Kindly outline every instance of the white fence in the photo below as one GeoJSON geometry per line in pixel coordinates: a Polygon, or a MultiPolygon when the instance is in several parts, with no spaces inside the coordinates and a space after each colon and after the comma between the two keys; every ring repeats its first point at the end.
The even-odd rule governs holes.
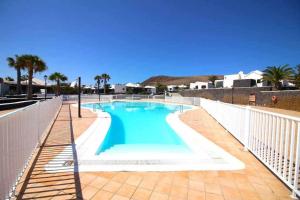
{"type": "Polygon", "coordinates": [[[246,144],[247,148],[255,155],[284,182],[292,189],[294,194],[300,195],[299,186],[299,175],[300,131],[300,118],[292,117],[254,109],[249,109],[249,119],[248,140],[246,144]]]}
{"type": "MultiPolygon", "coordinates": [[[[95,100],[99,99],[99,95],[93,94],[90,95],[82,94],[81,97],[82,100],[95,100]]],[[[78,99],[78,95],[63,95],[63,100],[66,101],[77,101],[78,99]]]]}
{"type": "Polygon", "coordinates": [[[222,125],[227,130],[237,139],[262,162],[287,185],[293,190],[293,196],[300,195],[299,185],[300,139],[300,118],[290,116],[266,111],[248,107],[250,106],[240,106],[201,98],[187,97],[166,97],[165,101],[176,103],[181,103],[193,105],[199,105],[204,109],[222,125]]]}
{"type": "Polygon", "coordinates": [[[24,171],[32,154],[50,128],[62,104],[62,98],[60,97],[59,97],[45,101],[36,103],[30,106],[18,110],[12,113],[6,115],[0,116],[0,179],[0,199],[5,199],[9,197],[14,190],[18,180],[24,171]]]}
{"type": "Polygon", "coordinates": [[[177,103],[184,104],[193,105],[200,106],[200,98],[192,97],[172,97],[166,96],[165,99],[166,102],[177,103]]]}
{"type": "Polygon", "coordinates": [[[245,120],[249,120],[246,116],[247,111],[245,107],[246,106],[241,106],[230,104],[224,103],[222,102],[209,100],[201,98],[201,107],[202,107],[212,116],[227,130],[232,134],[242,143],[246,146],[247,138],[246,126],[248,126],[247,121],[245,120]]]}
{"type": "MultiPolygon", "coordinates": [[[[114,100],[129,99],[135,100],[138,99],[164,99],[164,95],[143,95],[135,94],[131,95],[127,94],[118,94],[116,95],[100,95],[100,101],[110,101],[114,99],[114,100]]],[[[99,95],[95,94],[88,95],[86,94],[82,94],[81,96],[81,100],[84,101],[95,100],[99,100],[99,95]]],[[[63,100],[66,101],[77,101],[78,99],[78,95],[63,95],[63,100]]]]}

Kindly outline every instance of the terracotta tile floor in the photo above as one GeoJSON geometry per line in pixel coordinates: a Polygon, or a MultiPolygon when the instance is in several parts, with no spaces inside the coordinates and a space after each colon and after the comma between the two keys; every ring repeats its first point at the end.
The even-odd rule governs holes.
{"type": "MultiPolygon", "coordinates": [[[[76,117],[77,109],[64,104],[52,129],[44,144],[37,154],[36,158],[32,162],[27,174],[23,176],[17,188],[16,199],[96,199],[103,200],[107,199],[116,200],[196,200],[261,200],[274,199],[278,200],[289,199],[290,191],[250,153],[242,150],[243,146],[228,133],[213,119],[203,110],[199,109],[182,114],[181,119],[206,137],[211,140],[242,161],[246,164],[246,169],[235,171],[195,171],[173,172],[102,172],[78,173],[74,172],[58,173],[51,173],[44,171],[43,167],[50,159],[72,143],[74,139],[80,135],[96,118],[95,114],[86,110],[81,111],[83,118],[80,119],[76,117]]],[[[70,152],[73,156],[76,161],[76,153],[70,152]]]]}

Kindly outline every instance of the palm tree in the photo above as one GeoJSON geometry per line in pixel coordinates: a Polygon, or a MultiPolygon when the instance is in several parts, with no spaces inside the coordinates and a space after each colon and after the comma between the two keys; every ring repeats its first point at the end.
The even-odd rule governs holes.
{"type": "Polygon", "coordinates": [[[9,81],[14,81],[14,79],[12,77],[8,76],[3,79],[9,81]]]}
{"type": "Polygon", "coordinates": [[[94,78],[95,81],[96,79],[97,83],[97,90],[99,97],[99,101],[100,99],[100,84],[102,77],[101,75],[96,75],[94,78]]]}
{"type": "Polygon", "coordinates": [[[21,70],[25,68],[24,67],[20,59],[18,58],[21,58],[17,55],[15,55],[15,58],[9,57],[7,59],[8,65],[13,68],[17,71],[17,94],[21,94],[21,70]]]}
{"type": "Polygon", "coordinates": [[[217,76],[213,75],[212,75],[208,77],[208,80],[211,81],[214,86],[215,86],[215,81],[219,78],[217,76]]]}
{"type": "Polygon", "coordinates": [[[106,94],[106,91],[107,87],[106,89],[107,83],[111,78],[108,74],[104,73],[101,75],[101,78],[104,84],[104,94],[106,94]]]}
{"type": "Polygon", "coordinates": [[[20,77],[21,81],[27,81],[28,79],[28,75],[23,75],[20,77]]]}
{"type": "Polygon", "coordinates": [[[300,88],[300,64],[299,64],[295,67],[294,76],[294,82],[297,87],[300,88]]]}
{"type": "Polygon", "coordinates": [[[25,68],[27,69],[28,73],[28,86],[27,97],[28,99],[32,99],[32,84],[33,74],[37,72],[41,72],[47,69],[46,63],[40,58],[38,56],[34,55],[27,54],[19,57],[20,61],[24,67],[25,68]]]}
{"type": "Polygon", "coordinates": [[[284,80],[289,80],[292,78],[293,70],[287,63],[286,65],[278,66],[270,66],[266,68],[263,72],[263,79],[264,81],[268,81],[272,83],[272,85],[274,85],[277,90],[281,89],[282,85],[281,81],[284,80]]]}
{"type": "Polygon", "coordinates": [[[49,76],[49,80],[54,81],[56,81],[57,86],[56,87],[56,96],[60,95],[60,84],[61,80],[63,82],[67,80],[68,79],[65,75],[58,72],[55,72],[49,76]]]}

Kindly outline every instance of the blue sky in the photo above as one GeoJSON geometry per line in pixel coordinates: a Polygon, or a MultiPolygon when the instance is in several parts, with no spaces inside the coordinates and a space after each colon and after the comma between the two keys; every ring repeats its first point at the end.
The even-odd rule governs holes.
{"type": "Polygon", "coordinates": [[[158,0],[54,0],[0,0],[0,77],[15,76],[15,71],[7,67],[6,57],[21,54],[29,53],[38,55],[45,60],[49,68],[45,73],[37,74],[37,78],[56,71],[66,74],[71,82],[80,74],[85,84],[93,83],[93,77],[104,72],[109,73],[112,78],[111,83],[138,82],[154,75],[170,75],[179,76],[235,73],[241,70],[246,72],[272,65],[289,64],[293,66],[300,63],[300,0],[271,0],[267,1],[257,0],[158,0]]]}

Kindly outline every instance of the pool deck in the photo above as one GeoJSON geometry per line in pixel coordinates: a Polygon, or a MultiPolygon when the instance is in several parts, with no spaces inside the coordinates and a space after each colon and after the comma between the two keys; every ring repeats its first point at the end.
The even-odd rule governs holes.
{"type": "MultiPolygon", "coordinates": [[[[118,200],[144,200],[148,199],[153,200],[261,200],[275,199],[278,200],[291,199],[289,196],[291,192],[262,164],[250,153],[243,151],[243,147],[232,135],[228,133],[211,117],[201,108],[187,112],[181,115],[181,119],[191,127],[245,163],[246,168],[242,170],[232,171],[195,171],[173,172],[86,172],[82,173],[72,172],[51,173],[44,171],[44,165],[66,147],[70,147],[73,141],[93,123],[97,116],[89,110],[82,110],[82,118],[77,118],[77,108],[68,104],[64,104],[48,136],[42,146],[36,154],[35,159],[31,160],[31,165],[26,171],[17,188],[15,199],[96,199],[103,200],[107,199],[118,200]]],[[[70,150],[70,155],[72,155],[76,166],[76,152],[70,150]]]]}

